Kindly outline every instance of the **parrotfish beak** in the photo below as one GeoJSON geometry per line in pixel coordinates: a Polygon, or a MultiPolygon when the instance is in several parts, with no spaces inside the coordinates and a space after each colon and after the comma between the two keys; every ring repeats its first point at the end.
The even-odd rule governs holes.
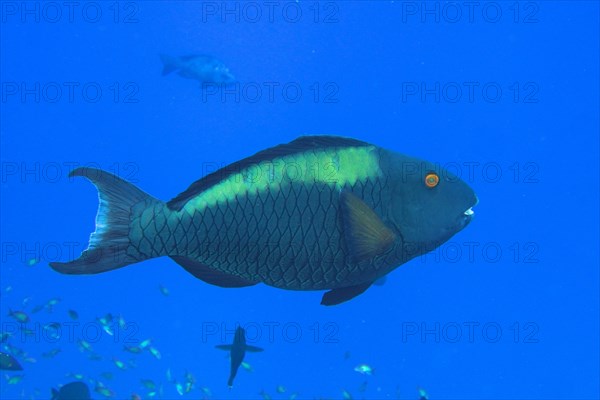
{"type": "Polygon", "coordinates": [[[473,208],[477,205],[479,201],[476,195],[475,196],[475,200],[474,204],[465,211],[461,217],[464,221],[464,226],[468,225],[474,217],[475,212],[474,214],[473,208]]]}

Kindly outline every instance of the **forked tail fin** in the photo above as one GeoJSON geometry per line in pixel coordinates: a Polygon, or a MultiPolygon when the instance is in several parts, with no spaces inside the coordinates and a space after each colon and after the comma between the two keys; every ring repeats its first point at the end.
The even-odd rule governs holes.
{"type": "Polygon", "coordinates": [[[179,59],[175,57],[162,54],[160,54],[160,57],[163,64],[163,68],[162,73],[163,76],[167,75],[176,70],[180,68],[180,63],[179,59]]]}
{"type": "Polygon", "coordinates": [[[87,167],[74,169],[69,176],[83,176],[90,180],[98,189],[99,201],[99,206],[96,218],[96,229],[90,236],[88,248],[84,250],[79,258],[73,261],[64,263],[51,261],[50,266],[56,271],[66,274],[93,274],[116,269],[149,258],[142,255],[130,246],[130,221],[139,213],[146,208],[159,201],[142,191],[132,184],[110,173],[97,169],[87,167]]]}

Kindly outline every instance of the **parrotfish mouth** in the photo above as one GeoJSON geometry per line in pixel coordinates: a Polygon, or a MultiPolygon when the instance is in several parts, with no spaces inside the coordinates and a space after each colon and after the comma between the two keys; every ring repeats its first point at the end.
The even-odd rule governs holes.
{"type": "Polygon", "coordinates": [[[474,216],[474,212],[472,209],[472,207],[471,207],[465,211],[461,216],[463,228],[467,226],[471,221],[474,216]]]}
{"type": "Polygon", "coordinates": [[[475,197],[475,203],[465,211],[464,212],[462,216],[462,217],[464,220],[464,226],[465,226],[473,219],[475,212],[474,214],[473,207],[475,207],[478,203],[479,201],[477,197],[475,197]]]}

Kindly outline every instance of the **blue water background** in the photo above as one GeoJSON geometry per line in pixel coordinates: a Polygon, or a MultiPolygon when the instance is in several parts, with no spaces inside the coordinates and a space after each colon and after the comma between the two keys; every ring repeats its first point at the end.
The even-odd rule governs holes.
{"type": "Polygon", "coordinates": [[[359,399],[418,399],[418,388],[424,388],[432,399],[593,399],[599,396],[598,142],[599,122],[599,7],[597,2],[497,2],[476,8],[471,22],[465,5],[459,17],[447,2],[298,2],[303,13],[298,23],[278,5],[271,23],[266,3],[256,3],[263,14],[256,23],[243,2],[226,4],[240,15],[207,14],[206,6],[225,7],[221,2],[142,2],[94,2],[103,14],[96,23],[82,16],[83,1],[70,22],[66,6],[58,23],[47,21],[55,15],[22,16],[20,7],[43,8],[44,3],[2,2],[1,47],[1,147],[2,169],[1,216],[0,319],[3,331],[17,331],[8,341],[37,361],[18,358],[25,368],[23,381],[13,386],[0,377],[0,398],[48,398],[50,388],[71,381],[67,373],[84,373],[86,382],[101,380],[121,399],[134,393],[149,398],[139,379],[151,379],[163,386],[163,398],[202,398],[204,386],[218,399],[261,398],[261,390],[276,398],[342,398],[344,389],[359,399]],[[96,189],[83,179],[67,179],[71,165],[93,165],[115,172],[159,199],[169,200],[211,169],[304,134],[332,134],[352,137],[458,169],[480,198],[474,221],[438,252],[412,261],[391,273],[386,283],[336,308],[319,306],[322,293],[284,291],[262,285],[241,289],[223,289],[200,282],[167,258],[155,259],[100,275],[64,276],[48,268],[48,261],[67,260],[85,248],[97,208],[96,189]],[[239,98],[203,93],[196,81],[161,75],[160,53],[179,55],[204,52],[222,60],[249,92],[239,98]],[[246,326],[253,344],[265,348],[264,353],[246,356],[254,372],[240,370],[233,389],[227,390],[228,358],[213,346],[231,341],[236,323],[246,326]],[[41,326],[50,322],[69,323],[68,309],[76,310],[80,317],[70,338],[66,327],[57,343],[51,343],[41,326]],[[123,316],[129,327],[96,337],[97,319],[108,313],[123,316]],[[166,377],[167,368],[180,383],[188,370],[198,379],[192,392],[181,397],[166,377]],[[28,311],[34,336],[22,336],[13,319],[7,316],[9,309],[28,311]],[[149,338],[162,355],[159,361],[149,353],[130,355],[122,347],[149,338]],[[91,362],[76,344],[85,337],[104,360],[91,362]],[[97,102],[80,90],[86,84],[103,89],[97,102]],[[31,310],[53,298],[62,299],[52,312],[31,310]],[[281,92],[285,85],[303,90],[298,102],[281,92]],[[21,83],[32,89],[40,83],[40,99],[22,93],[21,83]],[[363,362],[375,369],[370,377],[353,369],[363,362]],[[111,359],[116,358],[137,365],[118,371],[111,359]],[[263,91],[258,102],[248,98],[257,84],[263,91]],[[63,351],[51,360],[41,355],[55,347],[63,351]],[[421,14],[423,6],[440,10],[440,16],[421,14]],[[433,88],[440,83],[439,99],[420,88],[433,88]],[[70,100],[65,82],[79,83],[70,100]],[[274,98],[269,100],[266,83],[277,85],[274,98]],[[53,103],[53,82],[64,89],[53,103]],[[479,84],[469,99],[468,82],[479,84]],[[160,293],[160,284],[169,289],[168,297],[160,293]],[[112,380],[100,376],[105,371],[115,374],[112,380]]]}

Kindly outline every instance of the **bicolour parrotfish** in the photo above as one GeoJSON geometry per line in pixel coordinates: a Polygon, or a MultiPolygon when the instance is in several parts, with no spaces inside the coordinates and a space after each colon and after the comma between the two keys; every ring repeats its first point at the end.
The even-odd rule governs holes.
{"type": "Polygon", "coordinates": [[[230,352],[230,373],[227,384],[231,389],[238,370],[244,359],[246,352],[263,352],[262,348],[246,344],[245,331],[244,329],[238,326],[236,330],[233,343],[230,345],[217,345],[216,348],[230,352]]]}
{"type": "Polygon", "coordinates": [[[88,248],[74,261],[49,263],[53,269],[66,274],[92,274],[112,270],[155,257],[168,256],[196,277],[208,283],[223,287],[244,287],[262,283],[279,288],[294,290],[327,290],[320,304],[332,305],[344,302],[364,292],[374,282],[410,259],[433,250],[468,225],[473,216],[472,208],[478,201],[474,192],[465,182],[437,165],[352,139],[329,136],[303,136],[291,142],[268,149],[223,168],[196,181],[186,190],[168,202],[160,201],[127,182],[105,171],[89,168],[76,168],[70,175],[87,177],[99,190],[99,203],[95,232],[91,234],[88,248]]]}
{"type": "Polygon", "coordinates": [[[201,83],[224,84],[231,84],[236,82],[236,78],[229,70],[223,62],[211,56],[205,55],[194,55],[175,57],[162,54],[160,57],[163,64],[163,68],[162,75],[164,76],[176,71],[182,77],[199,81],[201,83]]]}

